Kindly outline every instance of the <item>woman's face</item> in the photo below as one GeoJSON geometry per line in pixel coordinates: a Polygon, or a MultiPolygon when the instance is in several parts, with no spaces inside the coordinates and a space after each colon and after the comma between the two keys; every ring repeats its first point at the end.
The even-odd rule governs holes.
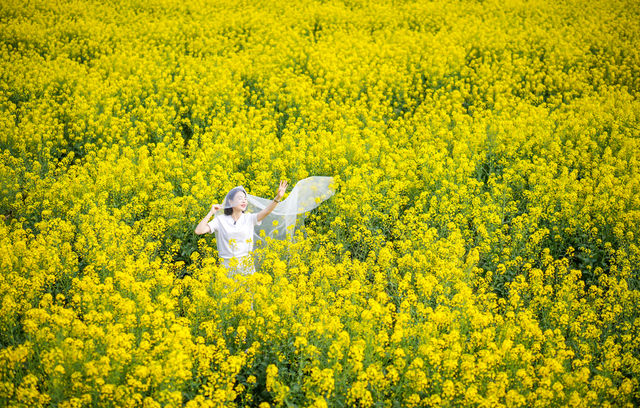
{"type": "Polygon", "coordinates": [[[246,210],[248,204],[247,199],[247,198],[244,192],[240,191],[235,194],[235,195],[231,203],[232,207],[240,209],[242,211],[246,210]]]}

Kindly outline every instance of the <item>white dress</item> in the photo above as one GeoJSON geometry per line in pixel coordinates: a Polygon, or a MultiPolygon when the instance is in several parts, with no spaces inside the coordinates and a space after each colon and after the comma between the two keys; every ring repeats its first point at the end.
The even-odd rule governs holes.
{"type": "Polygon", "coordinates": [[[254,226],[262,224],[257,219],[257,213],[243,213],[235,222],[231,215],[219,215],[209,222],[210,232],[216,234],[218,252],[221,259],[221,264],[227,268],[230,277],[236,274],[249,275],[255,273],[255,267],[251,253],[253,249],[254,226]]]}

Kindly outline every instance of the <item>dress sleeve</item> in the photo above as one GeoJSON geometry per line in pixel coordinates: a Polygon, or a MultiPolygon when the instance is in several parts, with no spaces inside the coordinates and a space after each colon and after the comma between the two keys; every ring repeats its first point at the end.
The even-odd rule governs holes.
{"type": "Polygon", "coordinates": [[[252,213],[251,216],[252,225],[261,225],[262,221],[258,221],[258,217],[257,219],[258,214],[256,213],[252,213]]]}
{"type": "Polygon", "coordinates": [[[214,234],[213,233],[218,230],[219,222],[219,221],[217,217],[213,217],[215,218],[206,224],[210,227],[210,233],[214,234]]]}

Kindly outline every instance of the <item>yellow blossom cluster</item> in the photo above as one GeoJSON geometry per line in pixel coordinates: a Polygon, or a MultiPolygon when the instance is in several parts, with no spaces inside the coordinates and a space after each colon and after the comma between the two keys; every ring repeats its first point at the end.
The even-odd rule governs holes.
{"type": "Polygon", "coordinates": [[[640,3],[629,0],[384,1],[380,0],[219,1],[195,0],[34,1],[3,0],[0,10],[0,406],[257,407],[390,407],[406,406],[579,407],[638,406],[640,398],[640,92],[640,3]],[[212,205],[238,184],[256,196],[272,197],[281,178],[294,183],[310,176],[333,176],[336,194],[309,213],[291,241],[270,240],[253,251],[257,274],[228,278],[219,261],[214,234],[196,235],[193,230],[212,205]]]}

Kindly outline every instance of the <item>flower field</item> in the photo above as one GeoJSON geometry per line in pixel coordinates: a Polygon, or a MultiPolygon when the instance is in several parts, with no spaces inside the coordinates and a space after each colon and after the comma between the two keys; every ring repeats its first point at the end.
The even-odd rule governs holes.
{"type": "Polygon", "coordinates": [[[83,1],[2,0],[0,16],[0,407],[61,407],[421,407],[425,406],[542,407],[640,406],[640,2],[603,0],[268,1],[148,0],[83,1]],[[308,214],[294,242],[273,241],[255,251],[258,274],[229,280],[220,264],[214,234],[195,235],[195,225],[232,187],[242,184],[251,195],[273,198],[280,179],[294,183],[309,176],[333,176],[336,194],[308,214]]]}

